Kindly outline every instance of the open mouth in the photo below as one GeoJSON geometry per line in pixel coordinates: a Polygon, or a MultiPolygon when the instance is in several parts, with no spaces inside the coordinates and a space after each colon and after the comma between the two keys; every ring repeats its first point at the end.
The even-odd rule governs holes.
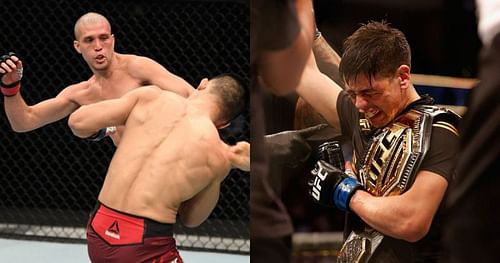
{"type": "Polygon", "coordinates": [[[95,59],[98,64],[99,62],[99,64],[104,62],[105,60],[105,56],[103,55],[97,55],[95,59]]]}
{"type": "Polygon", "coordinates": [[[378,110],[370,109],[369,111],[365,112],[365,118],[370,119],[372,118],[380,112],[380,110],[378,110]]]}

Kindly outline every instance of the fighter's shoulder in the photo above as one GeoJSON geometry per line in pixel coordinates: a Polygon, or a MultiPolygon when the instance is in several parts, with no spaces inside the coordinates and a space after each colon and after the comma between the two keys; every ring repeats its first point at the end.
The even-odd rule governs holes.
{"type": "Polygon", "coordinates": [[[146,66],[157,65],[158,63],[149,57],[131,54],[118,54],[122,59],[126,61],[126,64],[128,68],[135,71],[139,69],[141,69],[146,66]]]}
{"type": "Polygon", "coordinates": [[[124,64],[127,72],[132,76],[140,79],[147,82],[151,82],[151,78],[154,78],[156,73],[160,70],[161,71],[166,70],[163,66],[154,60],[148,57],[130,54],[120,54],[121,59],[126,62],[124,64]]]}
{"type": "Polygon", "coordinates": [[[78,83],[72,84],[63,89],[59,94],[58,97],[65,97],[71,99],[72,99],[76,96],[81,92],[89,89],[91,85],[91,79],[88,79],[90,80],[80,82],[78,83]]]}
{"type": "Polygon", "coordinates": [[[459,124],[462,117],[450,109],[441,106],[431,105],[422,105],[417,109],[427,114],[432,117],[432,127],[437,128],[441,128],[449,131],[458,136],[458,132],[459,124]]]}

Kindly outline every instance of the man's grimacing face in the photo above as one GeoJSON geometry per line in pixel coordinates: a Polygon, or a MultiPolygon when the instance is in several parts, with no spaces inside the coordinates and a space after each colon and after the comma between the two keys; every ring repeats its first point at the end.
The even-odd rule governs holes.
{"type": "Polygon", "coordinates": [[[377,76],[370,79],[367,76],[363,75],[358,76],[355,80],[347,84],[346,90],[350,96],[356,108],[362,113],[372,126],[379,128],[383,127],[390,123],[406,106],[409,99],[406,94],[403,85],[407,85],[407,82],[403,82],[398,73],[393,76],[389,77],[383,77],[377,76]]]}

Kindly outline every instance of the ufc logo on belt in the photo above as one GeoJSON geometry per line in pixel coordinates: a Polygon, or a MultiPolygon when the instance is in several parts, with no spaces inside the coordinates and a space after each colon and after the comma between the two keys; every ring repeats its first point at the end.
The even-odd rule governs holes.
{"type": "Polygon", "coordinates": [[[316,174],[315,178],[314,179],[312,192],[312,196],[318,201],[320,200],[320,195],[321,187],[320,183],[326,179],[327,173],[320,167],[315,174],[316,174]]]}

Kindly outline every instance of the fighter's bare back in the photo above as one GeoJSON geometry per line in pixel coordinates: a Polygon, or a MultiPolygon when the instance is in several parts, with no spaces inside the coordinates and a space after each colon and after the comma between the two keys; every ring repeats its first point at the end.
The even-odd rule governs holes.
{"type": "Polygon", "coordinates": [[[120,144],[110,165],[103,187],[99,196],[99,201],[120,211],[149,218],[164,223],[174,223],[178,209],[181,203],[191,198],[214,180],[221,180],[229,171],[231,166],[225,154],[226,146],[219,138],[218,132],[211,120],[190,112],[186,99],[173,93],[157,91],[157,96],[151,96],[145,100],[138,101],[128,118],[120,144]]]}

